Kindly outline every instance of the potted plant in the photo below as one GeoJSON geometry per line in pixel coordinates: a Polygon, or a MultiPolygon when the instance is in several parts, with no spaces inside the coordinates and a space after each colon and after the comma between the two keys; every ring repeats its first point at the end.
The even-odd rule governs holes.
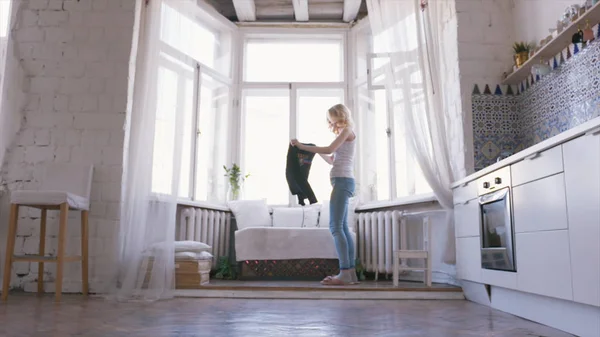
{"type": "Polygon", "coordinates": [[[228,177],[229,183],[229,188],[227,196],[229,200],[238,200],[240,196],[241,187],[244,180],[250,176],[249,173],[242,177],[240,169],[238,165],[234,163],[231,168],[228,168],[224,165],[223,167],[225,171],[225,176],[228,177]]]}
{"type": "Polygon", "coordinates": [[[521,42],[515,42],[513,45],[514,54],[515,62],[517,67],[521,67],[529,58],[529,53],[531,49],[531,45],[529,43],[521,42]]]}

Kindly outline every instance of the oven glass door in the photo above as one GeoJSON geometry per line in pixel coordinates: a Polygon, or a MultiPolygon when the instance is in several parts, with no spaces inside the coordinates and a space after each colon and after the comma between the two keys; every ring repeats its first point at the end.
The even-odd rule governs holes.
{"type": "Polygon", "coordinates": [[[512,225],[510,194],[510,189],[506,188],[480,197],[480,208],[482,219],[481,240],[482,268],[512,271],[516,271],[514,260],[514,254],[513,243],[514,235],[512,225]]]}

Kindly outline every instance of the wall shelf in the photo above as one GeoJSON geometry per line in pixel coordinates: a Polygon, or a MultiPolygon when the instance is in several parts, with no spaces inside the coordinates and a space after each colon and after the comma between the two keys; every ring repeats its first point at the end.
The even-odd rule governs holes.
{"type": "Polygon", "coordinates": [[[531,69],[534,64],[539,64],[540,60],[547,61],[562,52],[565,47],[570,45],[573,34],[576,34],[580,25],[582,30],[585,29],[586,21],[588,19],[591,27],[592,27],[600,22],[600,2],[589,9],[575,21],[568,26],[564,28],[562,32],[541,48],[540,50],[530,57],[528,61],[515,71],[508,75],[507,78],[502,81],[502,84],[519,84],[529,76],[531,75],[531,69]]]}

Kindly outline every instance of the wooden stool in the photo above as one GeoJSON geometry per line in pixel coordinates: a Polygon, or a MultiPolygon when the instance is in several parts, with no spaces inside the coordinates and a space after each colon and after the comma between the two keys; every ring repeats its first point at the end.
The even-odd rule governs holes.
{"type": "Polygon", "coordinates": [[[11,207],[5,259],[5,266],[2,289],[2,301],[7,300],[10,285],[12,265],[13,262],[38,262],[38,294],[44,293],[43,283],[44,263],[56,263],[55,296],[56,301],[61,301],[63,275],[65,262],[82,261],[82,291],[84,295],[88,295],[88,220],[89,198],[93,168],[89,166],[84,167],[78,166],[54,164],[47,169],[43,185],[44,189],[37,191],[14,191],[11,195],[11,207]],[[19,210],[21,206],[41,209],[40,239],[39,246],[39,255],[14,255],[19,210]],[[81,256],[66,256],[65,251],[69,210],[81,211],[81,256]],[[45,255],[46,220],[48,210],[60,210],[60,216],[57,253],[56,257],[45,255]],[[69,192],[57,189],[56,184],[69,188],[69,192]]]}
{"type": "MultiPolygon", "coordinates": [[[[423,219],[423,250],[395,250],[393,253],[393,284],[396,288],[399,284],[399,273],[403,270],[415,270],[419,271],[422,270],[424,275],[424,283],[430,288],[432,284],[432,276],[431,245],[431,231],[430,220],[428,216],[424,216],[423,219]],[[400,264],[401,259],[424,259],[424,267],[409,267],[404,263],[400,264]]],[[[401,221],[406,222],[405,217],[401,221]]]]}

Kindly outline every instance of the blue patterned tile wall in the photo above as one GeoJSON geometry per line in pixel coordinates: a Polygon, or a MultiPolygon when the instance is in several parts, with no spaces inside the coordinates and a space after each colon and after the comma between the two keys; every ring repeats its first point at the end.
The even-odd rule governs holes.
{"type": "Polygon", "coordinates": [[[506,93],[509,88],[497,86],[493,94],[487,85],[482,95],[476,85],[472,98],[475,162],[475,170],[479,170],[496,162],[496,158],[505,152],[515,153],[594,118],[600,116],[600,42],[594,42],[571,57],[547,75],[516,96],[506,93]]]}
{"type": "Polygon", "coordinates": [[[600,95],[600,43],[594,43],[571,58],[518,97],[518,108],[520,112],[520,133],[524,147],[528,147],[549,138],[598,116],[599,111],[598,106],[600,95]]]}
{"type": "Polygon", "coordinates": [[[473,112],[474,146],[475,164],[476,171],[494,163],[499,155],[507,151],[513,152],[518,145],[519,133],[519,122],[516,97],[512,96],[495,95],[487,94],[475,94],[472,96],[473,112]]]}

